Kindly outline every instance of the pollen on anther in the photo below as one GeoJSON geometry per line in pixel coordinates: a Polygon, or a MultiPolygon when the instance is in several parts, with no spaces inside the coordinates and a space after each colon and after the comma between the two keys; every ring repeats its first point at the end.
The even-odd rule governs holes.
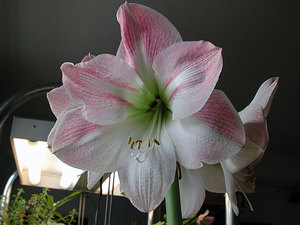
{"type": "Polygon", "coordinates": [[[150,141],[151,140],[147,139],[147,147],[150,147],[150,141]]]}
{"type": "Polygon", "coordinates": [[[131,142],[131,138],[132,139],[130,135],[128,138],[128,144],[132,143],[131,142]]]}
{"type": "Polygon", "coordinates": [[[130,147],[132,150],[135,142],[134,141],[134,140],[130,143],[130,147]]]}
{"type": "Polygon", "coordinates": [[[150,109],[155,108],[155,106],[158,104],[157,100],[155,100],[151,102],[149,106],[150,109]]]}
{"type": "Polygon", "coordinates": [[[154,138],[152,138],[152,140],[155,144],[160,145],[160,142],[154,138]]]}

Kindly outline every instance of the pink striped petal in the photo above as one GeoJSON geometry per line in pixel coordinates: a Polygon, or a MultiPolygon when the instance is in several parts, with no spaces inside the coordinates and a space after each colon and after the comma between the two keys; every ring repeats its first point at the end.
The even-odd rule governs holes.
{"type": "Polygon", "coordinates": [[[187,169],[196,169],[201,167],[202,165],[201,161],[210,164],[214,164],[224,160],[235,154],[241,150],[245,142],[245,134],[243,126],[237,113],[225,94],[219,90],[214,90],[208,101],[201,110],[190,117],[182,120],[177,120],[169,122],[168,130],[175,147],[177,161],[187,169]]]}
{"type": "Polygon", "coordinates": [[[263,109],[265,117],[267,116],[271,106],[273,98],[277,89],[279,79],[278,77],[274,77],[267,80],[261,85],[256,94],[254,98],[250,104],[256,104],[260,105],[263,109]]]}
{"type": "Polygon", "coordinates": [[[125,62],[119,58],[111,55],[100,55],[87,62],[74,65],[70,63],[64,63],[61,68],[63,73],[63,81],[64,85],[71,96],[84,104],[83,116],[89,121],[101,125],[110,124],[124,120],[128,116],[130,105],[130,96],[136,93],[142,84],[140,79],[136,73],[125,62]]]}
{"type": "Polygon", "coordinates": [[[244,125],[247,137],[251,142],[256,144],[264,150],[265,150],[268,144],[269,139],[267,127],[266,117],[269,111],[274,96],[278,85],[278,78],[274,77],[276,78],[271,78],[265,81],[260,87],[251,103],[244,109],[238,113],[244,125]]]}
{"type": "Polygon", "coordinates": [[[180,119],[185,118],[199,111],[207,101],[217,82],[222,68],[222,62],[221,49],[206,41],[199,41],[197,42],[182,42],[173,45],[161,52],[156,58],[153,64],[156,78],[165,90],[167,96],[165,96],[170,102],[170,107],[173,113],[173,119],[180,119]]]}
{"type": "Polygon", "coordinates": [[[55,124],[48,137],[48,143],[51,147],[51,151],[54,152],[58,151],[63,148],[77,141],[82,139],[89,134],[95,132],[99,127],[98,125],[92,124],[85,120],[82,115],[82,107],[78,107],[76,108],[72,108],[63,112],[58,118],[55,124]]]}
{"type": "Polygon", "coordinates": [[[127,3],[121,5],[117,13],[117,19],[120,24],[122,40],[124,46],[126,50],[126,62],[130,65],[142,76],[141,72],[148,71],[151,67],[152,63],[157,54],[162,50],[171,45],[182,40],[180,35],[174,26],[161,14],[150,8],[139,4],[127,3]]]}
{"type": "Polygon", "coordinates": [[[176,161],[172,142],[169,137],[164,126],[161,132],[160,140],[163,140],[157,148],[150,151],[145,161],[141,163],[139,162],[131,156],[123,159],[123,164],[118,171],[121,187],[125,194],[130,200],[132,204],[142,212],[148,212],[153,210],[162,202],[174,180],[176,165],[176,161]]]}
{"type": "Polygon", "coordinates": [[[81,62],[86,62],[94,58],[95,56],[90,54],[90,52],[88,55],[83,58],[81,62]]]}
{"type": "Polygon", "coordinates": [[[180,198],[182,213],[182,217],[184,218],[188,218],[194,216],[200,209],[204,201],[205,197],[205,189],[203,188],[203,184],[199,170],[188,170],[183,167],[181,167],[182,178],[179,181],[180,198]]]}
{"type": "MultiPolygon", "coordinates": [[[[70,96],[67,92],[64,86],[63,85],[58,88],[56,88],[51,91],[47,93],[47,98],[49,102],[50,106],[51,109],[54,115],[55,115],[57,119],[62,113],[63,112],[68,109],[74,108],[80,105],[80,103],[70,97],[70,96]]],[[[94,58],[95,56],[89,54],[83,58],[81,62],[86,62],[94,58]]]]}
{"type": "MultiPolygon", "coordinates": [[[[267,147],[269,140],[266,117],[270,109],[273,98],[277,89],[279,77],[274,77],[276,78],[271,78],[265,81],[260,87],[251,103],[243,110],[238,113],[244,125],[247,138],[247,142],[252,143],[252,145],[256,145],[262,149],[262,152],[254,159],[250,158],[253,160],[243,167],[245,167],[252,163],[257,163],[262,156],[267,147]]],[[[243,169],[241,168],[241,160],[239,161],[240,166],[239,169],[243,169]]],[[[249,149],[248,154],[251,152],[251,148],[247,148],[249,149]]],[[[242,154],[245,151],[241,151],[242,154]]],[[[247,157],[248,159],[251,157],[247,157]]]]}
{"type": "Polygon", "coordinates": [[[68,109],[77,107],[79,103],[77,103],[72,99],[70,97],[67,93],[64,86],[60,86],[60,87],[54,89],[47,93],[47,98],[49,102],[51,110],[57,119],[64,111],[68,109]]]}
{"type": "MultiPolygon", "coordinates": [[[[132,150],[127,143],[129,136],[135,137],[137,136],[132,134],[136,134],[143,135],[151,119],[144,115],[130,119],[129,119],[117,124],[102,126],[98,126],[91,132],[84,136],[69,143],[62,148],[55,151],[55,155],[61,160],[67,164],[77,168],[93,172],[93,174],[99,175],[109,172],[117,171],[124,160],[135,157],[131,156],[132,150]]],[[[139,135],[136,139],[140,139],[139,135]]],[[[70,134],[70,135],[72,139],[72,134],[70,134]]],[[[76,118],[80,116],[79,114],[76,118]]],[[[61,133],[63,133],[63,128],[61,133]]]]}
{"type": "Polygon", "coordinates": [[[136,128],[136,126],[129,127],[127,122],[126,124],[99,127],[92,132],[78,140],[74,141],[60,150],[55,152],[55,155],[61,160],[67,164],[77,168],[93,172],[95,174],[102,175],[107,172],[112,172],[118,170],[121,160],[123,160],[126,155],[130,155],[130,149],[127,145],[128,133],[136,128]],[[124,151],[120,151],[121,148],[124,151]]]}
{"type": "Polygon", "coordinates": [[[257,145],[264,150],[265,150],[267,146],[269,141],[269,137],[267,127],[266,121],[263,110],[260,105],[256,104],[249,104],[245,109],[238,113],[244,125],[245,130],[246,134],[248,140],[257,145]]]}

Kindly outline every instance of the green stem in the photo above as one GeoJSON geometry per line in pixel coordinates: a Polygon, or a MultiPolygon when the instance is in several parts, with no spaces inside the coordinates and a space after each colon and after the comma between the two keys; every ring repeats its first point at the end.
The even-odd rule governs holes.
{"type": "Polygon", "coordinates": [[[167,220],[167,224],[170,225],[182,225],[182,221],[181,206],[180,201],[179,184],[177,170],[176,172],[174,181],[165,198],[166,206],[167,220]]]}

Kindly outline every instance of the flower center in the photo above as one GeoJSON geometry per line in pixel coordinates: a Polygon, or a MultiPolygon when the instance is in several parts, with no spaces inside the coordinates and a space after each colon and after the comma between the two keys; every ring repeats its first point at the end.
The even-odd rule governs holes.
{"type": "Polygon", "coordinates": [[[133,136],[130,136],[127,141],[128,147],[130,150],[132,156],[139,162],[144,162],[147,158],[151,151],[154,150],[160,149],[160,140],[162,124],[166,118],[166,114],[168,110],[164,103],[164,102],[159,94],[152,94],[150,99],[149,95],[145,94],[142,99],[140,98],[138,102],[137,100],[135,106],[136,111],[135,115],[144,115],[147,119],[140,125],[144,127],[142,132],[138,133],[133,136]]]}

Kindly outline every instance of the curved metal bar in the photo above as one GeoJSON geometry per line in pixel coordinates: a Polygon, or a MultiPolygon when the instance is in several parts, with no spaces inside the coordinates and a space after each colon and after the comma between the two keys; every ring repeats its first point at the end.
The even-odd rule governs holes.
{"type": "Polygon", "coordinates": [[[11,113],[12,112],[19,107],[28,101],[42,94],[44,94],[57,87],[61,85],[60,83],[48,83],[46,84],[38,85],[23,89],[18,92],[9,98],[0,105],[0,128],[1,130],[2,126],[11,113]]]}
{"type": "MultiPolygon", "coordinates": [[[[6,196],[1,199],[0,210],[1,216],[3,212],[2,209],[3,211],[8,204],[9,204],[10,198],[12,187],[15,181],[18,177],[18,171],[16,170],[9,178],[6,184],[3,192],[3,196],[6,196]]],[[[1,219],[0,222],[1,224],[1,219]]]]}
{"type": "MultiPolygon", "coordinates": [[[[2,127],[6,120],[10,115],[13,111],[28,101],[55,88],[62,84],[56,83],[46,83],[48,84],[43,84],[34,86],[27,88],[21,90],[9,98],[0,105],[0,133],[2,128],[2,127]]],[[[16,170],[11,176],[8,181],[4,189],[3,194],[7,197],[1,201],[1,206],[0,204],[1,209],[4,209],[5,205],[9,203],[12,185],[17,177],[18,177],[18,173],[16,170]]]]}

